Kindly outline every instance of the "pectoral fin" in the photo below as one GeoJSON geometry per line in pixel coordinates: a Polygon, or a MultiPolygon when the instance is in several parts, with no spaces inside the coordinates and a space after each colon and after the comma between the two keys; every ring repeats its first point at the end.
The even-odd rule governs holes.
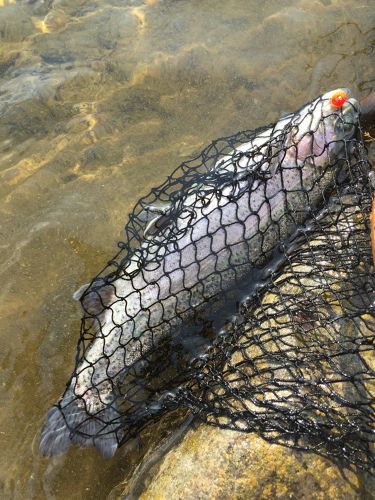
{"type": "Polygon", "coordinates": [[[90,285],[91,284],[84,284],[76,290],[73,294],[72,298],[77,301],[79,301],[83,295],[86,290],[87,290],[90,285]]]}
{"type": "Polygon", "coordinates": [[[90,315],[97,316],[103,312],[103,311],[117,300],[115,285],[108,283],[109,284],[101,283],[99,287],[97,282],[97,286],[93,286],[91,290],[88,290],[92,284],[86,284],[81,286],[73,295],[73,299],[81,302],[83,310],[90,315]]]}

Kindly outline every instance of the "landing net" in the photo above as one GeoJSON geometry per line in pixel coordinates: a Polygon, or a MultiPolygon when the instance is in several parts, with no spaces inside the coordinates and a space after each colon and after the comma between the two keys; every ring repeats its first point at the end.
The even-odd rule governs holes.
{"type": "Polygon", "coordinates": [[[370,216],[373,193],[369,164],[359,124],[358,106],[354,98],[335,106],[330,92],[272,125],[214,141],[196,158],[181,165],[165,182],[139,201],[129,218],[119,253],[91,283],[77,292],[84,311],[75,368],[61,401],[51,410],[41,436],[41,452],[48,455],[64,451],[71,442],[84,446],[96,446],[106,457],[168,411],[187,409],[205,423],[244,432],[255,432],[271,442],[318,453],[344,464],[371,471],[374,466],[374,395],[375,279],[370,240],[370,216]]]}

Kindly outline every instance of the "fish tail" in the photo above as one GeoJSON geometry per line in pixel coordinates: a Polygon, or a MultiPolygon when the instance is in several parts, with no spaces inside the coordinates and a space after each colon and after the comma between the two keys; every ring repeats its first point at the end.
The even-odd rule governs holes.
{"type": "Polygon", "coordinates": [[[116,408],[115,401],[94,414],[89,414],[86,409],[85,405],[81,399],[76,398],[72,390],[68,389],[60,403],[52,407],[47,416],[46,421],[41,431],[39,447],[40,453],[45,456],[51,456],[63,453],[68,449],[71,444],[76,444],[82,447],[95,447],[104,457],[109,458],[113,456],[119,445],[120,440],[119,417],[119,413],[116,408]]]}

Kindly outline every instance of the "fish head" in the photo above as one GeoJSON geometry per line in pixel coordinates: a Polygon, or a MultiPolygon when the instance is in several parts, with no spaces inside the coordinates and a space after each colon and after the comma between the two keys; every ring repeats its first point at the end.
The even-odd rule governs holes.
{"type": "Polygon", "coordinates": [[[295,160],[297,164],[302,165],[308,160],[314,163],[315,167],[332,165],[345,149],[346,143],[354,137],[359,122],[360,106],[356,99],[352,98],[349,89],[336,89],[322,95],[293,115],[288,127],[286,145],[291,148],[290,154],[295,160]]]}
{"type": "Polygon", "coordinates": [[[279,163],[285,189],[292,191],[297,189],[309,193],[311,203],[315,204],[319,197],[331,186],[339,180],[346,178],[347,160],[353,149],[354,145],[353,138],[355,137],[359,122],[360,107],[357,101],[351,97],[349,89],[336,89],[322,95],[289,117],[286,124],[283,128],[284,134],[283,154],[279,163]]]}
{"type": "Polygon", "coordinates": [[[350,141],[355,135],[359,122],[360,107],[358,101],[351,97],[350,89],[336,89],[321,96],[317,101],[316,108],[313,112],[316,125],[313,129],[314,130],[315,148],[313,152],[318,156],[326,150],[330,151],[334,153],[345,145],[346,141],[350,141]]]}

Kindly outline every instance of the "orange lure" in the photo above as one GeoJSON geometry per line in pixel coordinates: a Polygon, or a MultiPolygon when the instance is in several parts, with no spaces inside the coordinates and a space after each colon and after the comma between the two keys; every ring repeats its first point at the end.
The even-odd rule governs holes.
{"type": "Polygon", "coordinates": [[[339,89],[331,96],[330,101],[333,106],[338,107],[338,108],[343,106],[346,101],[347,101],[348,97],[347,93],[344,90],[340,89],[339,89]]]}

